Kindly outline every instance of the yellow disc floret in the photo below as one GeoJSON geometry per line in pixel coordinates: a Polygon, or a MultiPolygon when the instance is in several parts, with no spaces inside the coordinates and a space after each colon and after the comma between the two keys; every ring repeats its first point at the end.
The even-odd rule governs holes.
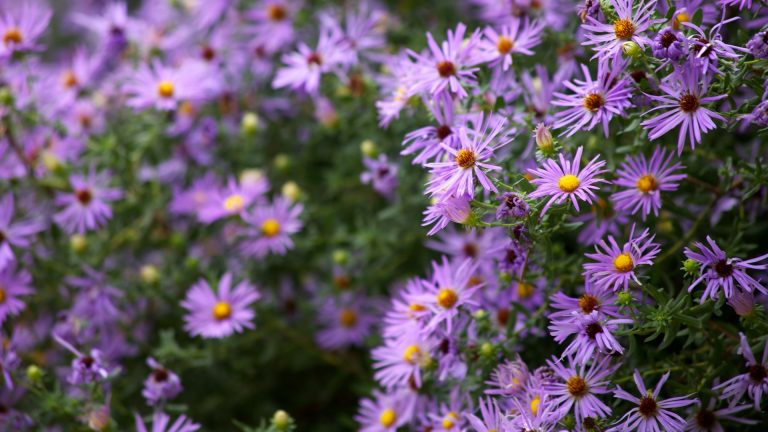
{"type": "Polygon", "coordinates": [[[580,185],[580,181],[576,175],[570,174],[566,174],[560,178],[558,182],[558,186],[562,192],[570,193],[577,189],[580,185]]]}

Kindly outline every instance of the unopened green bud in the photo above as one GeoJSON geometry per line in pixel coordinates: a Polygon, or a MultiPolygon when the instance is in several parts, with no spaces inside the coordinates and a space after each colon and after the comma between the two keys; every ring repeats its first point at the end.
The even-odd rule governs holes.
{"type": "Polygon", "coordinates": [[[258,131],[260,122],[258,117],[255,113],[251,112],[247,112],[243,114],[241,122],[241,130],[243,134],[248,135],[252,135],[258,131]]]}
{"type": "Polygon", "coordinates": [[[685,272],[692,275],[698,273],[699,269],[699,263],[695,261],[692,259],[686,259],[683,263],[683,268],[685,272]]]}
{"type": "Polygon", "coordinates": [[[622,44],[622,50],[625,55],[633,58],[637,57],[641,55],[643,51],[641,47],[636,42],[632,41],[627,41],[622,44]]]}
{"type": "Polygon", "coordinates": [[[349,254],[346,250],[340,249],[338,249],[333,252],[333,262],[339,265],[343,265],[347,263],[349,259],[349,254]]]}
{"type": "Polygon", "coordinates": [[[7,106],[13,106],[15,102],[15,99],[12,92],[10,88],[6,87],[2,87],[0,90],[0,104],[7,106]]]}
{"type": "Polygon", "coordinates": [[[370,139],[366,139],[361,143],[360,148],[362,154],[370,158],[376,157],[378,153],[377,145],[370,139]]]}
{"type": "Polygon", "coordinates": [[[82,253],[86,250],[88,246],[87,237],[81,234],[74,234],[70,239],[70,247],[72,251],[78,254],[82,253]]]}
{"type": "Polygon", "coordinates": [[[302,192],[300,188],[296,183],[292,181],[288,181],[281,187],[281,192],[284,197],[290,201],[294,202],[298,201],[301,196],[302,192]]]}
{"type": "Polygon", "coordinates": [[[618,304],[625,306],[627,306],[631,305],[633,300],[632,297],[631,293],[628,291],[621,291],[623,292],[619,292],[617,296],[618,300],[618,304]]]}
{"type": "Polygon", "coordinates": [[[546,154],[551,153],[554,147],[554,142],[553,137],[549,128],[544,123],[539,123],[535,130],[535,141],[540,151],[546,154]]]}
{"type": "Polygon", "coordinates": [[[293,420],[287,412],[283,410],[279,410],[274,413],[271,422],[273,427],[278,430],[286,430],[293,424],[293,420]]]}
{"type": "Polygon", "coordinates": [[[476,320],[481,320],[487,317],[487,313],[486,311],[482,309],[477,309],[479,310],[475,311],[473,315],[476,320]]]}
{"type": "Polygon", "coordinates": [[[487,342],[484,342],[480,347],[480,355],[484,357],[491,358],[494,354],[494,347],[491,343],[487,342]]]}
{"type": "Polygon", "coordinates": [[[154,265],[149,264],[143,265],[140,269],[140,277],[143,282],[147,284],[152,284],[156,283],[159,279],[160,275],[159,270],[154,265]]]}
{"type": "Polygon", "coordinates": [[[42,378],[44,373],[42,369],[36,365],[31,365],[27,368],[26,373],[27,377],[30,381],[34,383],[38,383],[42,378]]]}
{"type": "Polygon", "coordinates": [[[285,171],[289,169],[291,165],[291,160],[290,156],[281,153],[275,156],[274,160],[274,164],[277,169],[281,171],[285,171]]]}

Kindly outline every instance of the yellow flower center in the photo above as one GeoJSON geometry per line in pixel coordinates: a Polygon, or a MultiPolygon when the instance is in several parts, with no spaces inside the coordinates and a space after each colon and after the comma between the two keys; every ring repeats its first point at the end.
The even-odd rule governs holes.
{"type": "Polygon", "coordinates": [[[78,85],[79,81],[76,75],[73,71],[70,70],[65,72],[62,76],[61,80],[62,84],[65,88],[70,89],[78,85]]]}
{"type": "Polygon", "coordinates": [[[474,166],[476,162],[476,157],[475,153],[471,150],[467,149],[462,149],[457,152],[455,159],[456,162],[461,168],[466,169],[470,168],[474,166]]]}
{"type": "Polygon", "coordinates": [[[397,414],[392,408],[388,408],[381,412],[379,419],[380,424],[385,427],[391,427],[396,423],[397,419],[397,414]]]}
{"type": "Polygon", "coordinates": [[[568,392],[573,396],[577,398],[581,398],[588,393],[588,387],[586,382],[581,376],[574,375],[568,379],[566,384],[568,392]]]}
{"type": "Polygon", "coordinates": [[[605,100],[601,94],[595,93],[588,93],[584,98],[582,104],[584,108],[593,113],[600,109],[605,103],[605,100]]]}
{"type": "Polygon", "coordinates": [[[23,40],[23,36],[19,28],[15,27],[10,27],[12,28],[7,29],[3,37],[3,41],[6,46],[10,43],[20,44],[23,40]]]}
{"type": "Polygon", "coordinates": [[[219,321],[227,319],[231,316],[231,306],[228,302],[224,301],[218,301],[214,306],[212,310],[214,318],[219,321]]]}
{"type": "Polygon", "coordinates": [[[287,14],[285,9],[282,5],[276,4],[272,4],[267,7],[267,15],[270,20],[275,21],[280,21],[285,18],[287,14]]]}
{"type": "Polygon", "coordinates": [[[623,273],[631,271],[633,268],[633,261],[629,254],[625,253],[622,253],[615,258],[613,263],[616,270],[623,273]]]}
{"type": "Polygon", "coordinates": [[[523,299],[527,298],[531,296],[534,290],[534,289],[533,285],[525,282],[519,282],[517,286],[517,292],[519,297],[523,299]]]}
{"type": "Polygon", "coordinates": [[[614,21],[613,28],[614,26],[614,32],[617,38],[625,40],[629,39],[634,35],[635,29],[633,22],[630,20],[625,18],[614,21]]]}
{"type": "Polygon", "coordinates": [[[458,295],[453,289],[449,288],[443,288],[439,290],[437,297],[437,303],[445,309],[449,309],[455,306],[458,300],[458,295]]]}
{"type": "Polygon", "coordinates": [[[403,357],[405,361],[411,364],[416,364],[420,360],[421,356],[421,348],[417,345],[414,344],[407,347],[404,352],[403,357]]]}
{"type": "Polygon", "coordinates": [[[173,97],[175,89],[173,83],[167,80],[163,80],[158,84],[157,89],[159,96],[165,98],[169,98],[173,97]]]}
{"type": "Polygon", "coordinates": [[[442,425],[444,429],[449,429],[453,428],[456,424],[458,422],[459,418],[458,414],[452,411],[446,414],[442,421],[442,425]]]}
{"type": "Polygon", "coordinates": [[[637,181],[636,185],[638,189],[643,193],[648,193],[654,191],[658,189],[658,184],[654,176],[649,174],[647,174],[640,177],[637,181]]]}
{"type": "Polygon", "coordinates": [[[348,328],[353,327],[357,323],[358,317],[354,310],[347,308],[343,308],[339,315],[339,321],[342,326],[348,328]]]}
{"type": "Polygon", "coordinates": [[[506,54],[510,52],[514,47],[514,41],[508,37],[504,36],[499,36],[497,43],[497,49],[500,54],[506,54]]]}
{"type": "Polygon", "coordinates": [[[280,231],[281,227],[279,222],[275,219],[267,219],[262,223],[261,228],[263,235],[267,237],[273,237],[277,235],[280,231]]]}
{"type": "Polygon", "coordinates": [[[558,182],[558,186],[560,190],[567,193],[571,193],[579,187],[580,182],[577,176],[570,174],[566,174],[560,178],[558,182]]]}
{"type": "Polygon", "coordinates": [[[224,202],[224,208],[229,212],[237,212],[241,211],[244,207],[244,202],[243,197],[239,194],[233,194],[227,198],[224,202]]]}
{"type": "Polygon", "coordinates": [[[690,15],[686,12],[680,12],[680,13],[676,15],[672,23],[672,27],[676,30],[678,30],[682,25],[682,23],[691,21],[690,20],[690,15]]]}
{"type": "Polygon", "coordinates": [[[535,415],[539,412],[538,411],[541,400],[540,396],[536,396],[531,400],[530,405],[531,412],[535,415]]]}

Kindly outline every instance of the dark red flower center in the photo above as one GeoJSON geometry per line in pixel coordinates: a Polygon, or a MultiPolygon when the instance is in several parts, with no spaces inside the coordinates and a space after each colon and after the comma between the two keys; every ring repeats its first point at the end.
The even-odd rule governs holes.
{"type": "Polygon", "coordinates": [[[206,44],[201,47],[201,55],[204,60],[209,61],[213,60],[216,56],[216,52],[210,45],[206,44]]]}
{"type": "Polygon", "coordinates": [[[90,369],[93,365],[95,363],[95,359],[94,358],[89,356],[85,356],[80,359],[81,364],[85,366],[86,368],[90,369]]]}
{"type": "Polygon", "coordinates": [[[76,198],[81,204],[85,205],[89,204],[92,200],[93,199],[93,195],[91,191],[87,189],[79,189],[81,190],[77,190],[75,194],[76,198]]]}
{"type": "Polygon", "coordinates": [[[280,21],[285,18],[287,14],[285,8],[281,5],[273,4],[268,6],[267,11],[267,15],[270,20],[275,21],[280,21]]]}
{"type": "Polygon", "coordinates": [[[592,417],[585,417],[582,422],[582,425],[584,429],[588,430],[592,430],[597,428],[597,424],[596,420],[592,417]]]}
{"type": "Polygon", "coordinates": [[[509,318],[510,313],[509,309],[505,308],[502,308],[497,310],[496,315],[497,322],[502,326],[506,326],[507,323],[509,318]]]}
{"type": "Polygon", "coordinates": [[[660,41],[661,45],[665,48],[669,48],[672,44],[678,40],[676,35],[672,32],[668,31],[663,33],[660,39],[660,41]]]}
{"type": "Polygon", "coordinates": [[[687,113],[696,111],[700,105],[699,100],[696,96],[688,93],[681,96],[679,100],[679,105],[682,111],[687,112],[687,113]]]}
{"type": "Polygon", "coordinates": [[[603,332],[603,330],[600,324],[596,322],[595,323],[591,323],[586,326],[585,331],[588,337],[592,339],[595,339],[596,335],[603,332]]]}
{"type": "Polygon", "coordinates": [[[451,62],[446,60],[442,60],[437,65],[437,69],[440,76],[446,78],[452,76],[456,74],[456,70],[455,65],[451,62]]]}
{"type": "Polygon", "coordinates": [[[153,377],[156,382],[164,382],[169,379],[169,374],[167,370],[163,369],[155,369],[153,373],[153,377]]]}
{"type": "Polygon", "coordinates": [[[640,70],[635,70],[630,73],[631,78],[636,82],[640,82],[646,79],[646,74],[644,71],[640,70]]]}
{"type": "Polygon", "coordinates": [[[477,246],[473,243],[468,242],[464,244],[463,250],[464,254],[468,257],[475,258],[478,254],[478,250],[477,246]]]}
{"type": "Polygon", "coordinates": [[[764,366],[760,364],[754,364],[749,367],[748,373],[750,380],[756,383],[760,383],[764,381],[767,376],[768,378],[768,372],[764,366]]]}
{"type": "Polygon", "coordinates": [[[449,125],[440,125],[436,130],[436,134],[438,138],[442,141],[443,140],[452,134],[452,131],[449,125]]]}
{"type": "Polygon", "coordinates": [[[715,426],[717,420],[715,415],[712,411],[705,409],[701,409],[697,414],[695,418],[697,425],[703,429],[709,430],[715,426]]]}
{"type": "Polygon", "coordinates": [[[588,314],[594,311],[599,305],[599,300],[595,297],[588,294],[583,294],[579,299],[578,303],[583,313],[588,314]]]}
{"type": "Polygon", "coordinates": [[[644,395],[640,401],[639,407],[638,409],[641,415],[645,417],[651,417],[656,415],[657,409],[657,404],[654,398],[650,395],[644,395]]]}
{"type": "Polygon", "coordinates": [[[733,272],[733,266],[724,259],[718,261],[715,265],[715,271],[721,278],[725,278],[731,276],[733,272]]]}
{"type": "Polygon", "coordinates": [[[307,62],[311,64],[322,65],[323,61],[322,58],[319,53],[315,52],[311,52],[307,57],[307,62]]]}
{"type": "Polygon", "coordinates": [[[583,104],[584,108],[591,112],[595,112],[605,104],[605,100],[601,94],[595,93],[590,93],[585,96],[583,100],[583,104]]]}

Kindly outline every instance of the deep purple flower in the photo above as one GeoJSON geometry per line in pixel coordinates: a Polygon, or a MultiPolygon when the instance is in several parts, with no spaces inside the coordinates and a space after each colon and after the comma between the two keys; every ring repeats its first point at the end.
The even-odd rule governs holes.
{"type": "Polygon", "coordinates": [[[697,399],[691,399],[690,396],[669,398],[664,400],[658,399],[661,388],[668,378],[671,372],[665,373],[659,381],[653,391],[647,390],[639,371],[635,370],[634,375],[634,381],[640,393],[639,397],[634,396],[619,387],[614,392],[615,397],[629,401],[637,406],[624,415],[611,430],[611,432],[625,432],[636,431],[640,432],[675,431],[682,431],[686,423],[684,419],[669,409],[683,407],[696,403],[697,399]]]}
{"type": "Polygon", "coordinates": [[[651,19],[655,2],[650,1],[646,3],[640,0],[635,8],[632,0],[609,0],[617,15],[617,19],[612,23],[602,23],[590,16],[586,16],[586,23],[581,26],[587,31],[586,40],[581,45],[594,46],[596,53],[593,57],[602,59],[617,58],[621,57],[622,45],[626,42],[636,42],[643,50],[650,41],[643,33],[656,21],[651,19]]]}
{"type": "Polygon", "coordinates": [[[480,120],[480,130],[469,130],[465,127],[459,128],[459,149],[454,149],[441,142],[442,147],[449,154],[448,161],[434,162],[425,165],[431,169],[430,173],[432,177],[428,184],[427,193],[436,196],[458,196],[465,195],[474,196],[475,190],[475,176],[485,191],[498,191],[485,172],[501,170],[501,167],[488,163],[497,149],[507,144],[511,139],[503,131],[507,122],[502,118],[496,117],[488,117],[488,124],[480,120]]]}
{"type": "Polygon", "coordinates": [[[661,114],[642,122],[642,126],[649,128],[648,136],[650,140],[654,140],[664,135],[675,127],[680,126],[677,145],[678,155],[682,153],[687,136],[692,151],[696,144],[700,144],[704,133],[716,128],[713,119],[725,121],[724,117],[702,105],[725,98],[727,95],[704,97],[707,92],[709,78],[701,74],[698,69],[687,64],[679,68],[658,86],[665,94],[660,96],[646,94],[651,100],[661,103],[644,114],[659,110],[666,110],[661,114]]]}
{"type": "Polygon", "coordinates": [[[240,249],[244,254],[260,258],[270,253],[281,255],[293,247],[292,235],[300,231],[303,225],[300,216],[303,210],[303,204],[294,204],[282,197],[276,197],[271,204],[256,206],[252,211],[245,213],[242,217],[247,226],[241,233],[244,237],[241,243],[240,249]]]}
{"type": "Polygon", "coordinates": [[[31,237],[46,228],[42,221],[31,219],[18,220],[12,223],[15,207],[13,194],[9,193],[2,197],[0,201],[0,271],[7,267],[10,263],[16,260],[12,246],[19,248],[29,248],[31,244],[31,237]]]}
{"type": "Polygon", "coordinates": [[[216,292],[212,289],[206,280],[201,279],[190,288],[181,304],[189,312],[184,316],[185,323],[184,328],[193,336],[201,336],[205,338],[223,338],[242,331],[246,328],[253,329],[254,325],[252,321],[256,314],[250,306],[262,296],[247,280],[241,282],[231,290],[233,275],[226,272],[220,279],[216,292]]]}
{"type": "Polygon", "coordinates": [[[699,408],[693,417],[689,419],[686,425],[685,432],[726,432],[720,422],[721,420],[748,425],[753,425],[758,423],[758,421],[736,416],[734,414],[750,408],[750,405],[742,405],[730,406],[716,410],[715,407],[717,400],[713,398],[706,407],[702,406],[699,408]]]}
{"type": "Polygon", "coordinates": [[[485,60],[477,51],[477,46],[480,40],[479,31],[473,32],[465,41],[466,26],[460,23],[455,30],[448,30],[447,39],[439,46],[430,32],[426,34],[430,53],[420,54],[409,50],[409,55],[415,60],[414,72],[411,76],[411,86],[413,91],[427,94],[433,98],[448,93],[462,99],[469,96],[464,86],[475,84],[475,72],[479,69],[474,66],[485,60]]]}
{"type": "Polygon", "coordinates": [[[5,4],[3,10],[0,14],[0,60],[6,60],[16,52],[31,51],[41,49],[36,40],[46,31],[53,12],[40,3],[29,1],[22,1],[15,4],[9,3],[5,4]]]}
{"type": "Polygon", "coordinates": [[[599,288],[616,291],[621,288],[628,290],[630,281],[634,280],[638,285],[640,283],[635,272],[637,267],[641,265],[651,265],[653,260],[660,251],[659,245],[653,242],[655,235],[649,236],[649,230],[645,229],[639,236],[634,236],[635,227],[633,226],[629,239],[621,248],[612,236],[608,236],[608,242],[601,240],[595,248],[596,253],[587,253],[585,256],[597,262],[584,263],[584,275],[599,288]]]}
{"type": "Polygon", "coordinates": [[[107,171],[96,173],[95,169],[92,165],[87,176],[75,175],[70,176],[70,183],[73,191],[69,193],[58,193],[55,199],[56,204],[64,208],[54,215],[54,221],[68,233],[84,233],[91,230],[96,230],[112,218],[112,211],[109,203],[123,197],[123,190],[116,188],[111,188],[107,186],[111,179],[111,174],[107,171]]]}
{"type": "Polygon", "coordinates": [[[180,379],[177,374],[166,368],[152,357],[148,357],[147,364],[153,370],[144,382],[144,386],[142,390],[142,396],[147,399],[149,405],[154,406],[174,398],[182,391],[182,387],[180,379]]]}
{"type": "Polygon", "coordinates": [[[22,269],[16,272],[16,267],[13,262],[0,269],[0,324],[4,323],[7,318],[11,316],[17,316],[25,309],[25,303],[20,298],[34,293],[34,289],[31,285],[32,281],[32,277],[28,271],[22,269]]]}
{"type": "Polygon", "coordinates": [[[528,18],[514,17],[509,20],[509,24],[502,26],[498,31],[492,27],[486,27],[483,32],[484,37],[479,44],[478,48],[492,67],[498,67],[504,71],[508,70],[513,61],[512,54],[520,54],[530,56],[534,54],[531,49],[540,43],[544,24],[536,19],[531,23],[528,18]]]}
{"type": "Polygon", "coordinates": [[[573,360],[578,364],[584,365],[590,360],[594,360],[600,355],[623,354],[623,348],[613,334],[620,324],[631,324],[634,320],[626,318],[607,318],[600,315],[596,310],[587,315],[579,316],[573,320],[552,321],[549,327],[550,333],[557,343],[563,343],[569,336],[574,335],[575,337],[563,352],[563,356],[573,356],[573,360]]]}
{"type": "Polygon", "coordinates": [[[678,163],[672,164],[674,158],[671,154],[667,157],[666,150],[661,147],[657,147],[649,162],[644,155],[634,156],[629,156],[616,172],[618,178],[613,182],[618,186],[629,188],[615,193],[611,197],[616,206],[616,210],[625,211],[634,214],[641,210],[643,221],[652,210],[656,216],[661,206],[661,191],[673,191],[677,189],[679,180],[684,179],[687,175],[676,173],[686,167],[678,163]]]}
{"type": "Polygon", "coordinates": [[[506,192],[499,197],[500,203],[496,211],[496,218],[500,220],[508,217],[517,219],[521,219],[527,216],[529,211],[529,207],[526,201],[517,194],[509,192],[506,192]]]}
{"type": "Polygon", "coordinates": [[[349,293],[345,293],[338,297],[330,297],[323,302],[318,311],[318,320],[321,327],[316,335],[317,344],[329,350],[344,348],[352,345],[361,346],[366,337],[370,335],[372,328],[378,321],[377,317],[371,313],[367,299],[360,296],[354,297],[349,293]]]}
{"type": "Polygon", "coordinates": [[[740,343],[738,351],[746,360],[746,366],[747,370],[745,373],[738,375],[715,387],[716,390],[722,390],[722,399],[730,399],[732,405],[737,404],[742,398],[745,393],[753,400],[755,410],[760,411],[760,407],[763,394],[768,393],[768,343],[764,343],[764,348],[762,357],[760,361],[757,360],[750,347],[746,337],[743,333],[739,333],[740,339],[740,343]]]}
{"type": "Polygon", "coordinates": [[[579,210],[577,198],[591,204],[595,196],[594,191],[600,188],[595,184],[607,181],[596,176],[605,172],[602,168],[606,161],[598,161],[599,155],[592,159],[581,171],[580,166],[583,147],[578,147],[572,162],[568,161],[562,153],[559,154],[559,164],[552,159],[548,159],[543,162],[544,168],[527,170],[536,177],[530,181],[538,187],[528,197],[533,198],[550,197],[540,213],[542,217],[552,204],[560,204],[567,200],[573,203],[574,207],[579,210]]]}
{"type": "Polygon", "coordinates": [[[626,108],[632,105],[630,101],[632,90],[627,80],[619,77],[623,69],[623,63],[601,61],[598,66],[597,80],[592,80],[589,70],[586,65],[582,65],[582,71],[584,75],[584,81],[577,80],[567,82],[563,85],[575,93],[570,95],[558,92],[554,93],[556,99],[551,103],[556,106],[568,107],[564,110],[556,113],[554,127],[559,128],[568,127],[564,135],[570,136],[581,130],[590,130],[600,123],[603,128],[604,135],[608,137],[608,125],[613,116],[624,116],[626,108]]]}
{"type": "Polygon", "coordinates": [[[722,20],[715,25],[710,29],[709,34],[705,34],[701,28],[690,22],[684,22],[683,25],[694,30],[696,34],[689,36],[690,44],[693,53],[692,60],[700,69],[703,75],[709,72],[723,74],[717,67],[721,59],[736,61],[743,55],[736,52],[746,53],[750,51],[745,48],[724,43],[720,30],[726,24],[740,19],[740,17],[733,17],[733,18],[722,20]]]}
{"type": "Polygon", "coordinates": [[[672,27],[668,27],[661,30],[654,38],[651,45],[653,56],[659,59],[677,61],[688,52],[688,39],[679,31],[672,27]]]}
{"type": "Polygon", "coordinates": [[[751,293],[756,290],[766,294],[768,290],[757,280],[745,273],[748,269],[761,270],[768,268],[768,263],[760,264],[760,262],[768,260],[768,254],[746,260],[738,258],[729,258],[723,250],[719,248],[713,239],[707,235],[708,247],[700,242],[695,242],[694,246],[699,249],[698,253],[686,247],[684,253],[687,258],[696,261],[700,266],[700,276],[688,287],[690,293],[700,282],[706,282],[706,287],[701,298],[702,303],[708,297],[716,301],[719,296],[719,289],[722,289],[727,300],[736,293],[735,289],[738,288],[751,293]]]}
{"type": "Polygon", "coordinates": [[[746,46],[750,51],[755,58],[764,59],[768,58],[768,30],[764,30],[756,34],[747,42],[746,46]]]}
{"type": "Polygon", "coordinates": [[[378,159],[364,157],[363,162],[367,170],[361,174],[360,179],[363,184],[371,184],[374,190],[387,199],[393,199],[398,185],[398,168],[396,164],[389,162],[386,155],[380,154],[378,159]]]}
{"type": "Polygon", "coordinates": [[[582,365],[573,365],[567,366],[560,360],[548,360],[547,363],[554,373],[558,380],[544,387],[550,398],[549,403],[554,405],[556,410],[563,417],[573,410],[577,425],[581,425],[586,417],[606,418],[611,414],[611,409],[597,396],[609,393],[609,377],[621,364],[610,365],[610,357],[604,357],[592,363],[589,367],[582,365]]]}
{"type": "Polygon", "coordinates": [[[153,413],[151,429],[148,429],[141,417],[137,414],[135,414],[136,429],[137,432],[194,432],[200,429],[200,425],[195,423],[190,419],[184,415],[181,415],[171,424],[171,417],[160,411],[153,413]]]}

